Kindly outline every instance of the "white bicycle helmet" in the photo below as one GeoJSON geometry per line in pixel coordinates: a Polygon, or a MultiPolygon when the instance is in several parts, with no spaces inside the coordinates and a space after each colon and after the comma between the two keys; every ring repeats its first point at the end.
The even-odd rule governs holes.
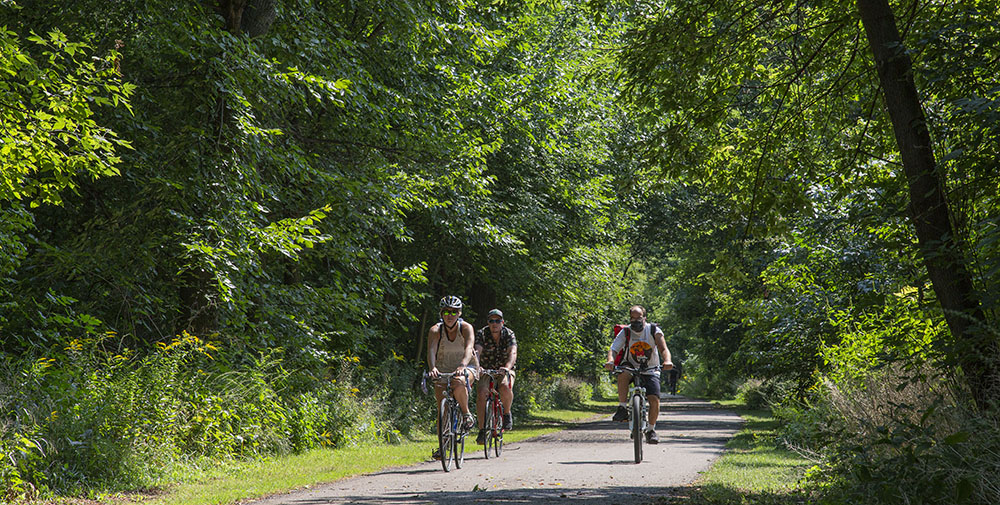
{"type": "Polygon", "coordinates": [[[463,305],[461,299],[456,296],[450,295],[442,298],[439,303],[439,311],[447,308],[462,309],[463,305]]]}

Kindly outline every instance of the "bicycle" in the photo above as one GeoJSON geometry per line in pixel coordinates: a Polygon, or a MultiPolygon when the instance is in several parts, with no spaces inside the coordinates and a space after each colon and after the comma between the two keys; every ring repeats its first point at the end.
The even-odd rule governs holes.
{"type": "Polygon", "coordinates": [[[646,399],[646,391],[641,382],[642,372],[652,371],[659,367],[646,368],[645,360],[641,360],[639,368],[626,365],[619,365],[614,368],[613,373],[618,374],[625,372],[631,373],[632,377],[629,392],[629,400],[626,407],[628,411],[628,421],[630,429],[630,437],[633,441],[635,463],[641,463],[643,455],[643,437],[648,427],[648,419],[649,405],[646,399]]]}
{"type": "MultiPolygon", "coordinates": [[[[453,396],[451,378],[459,374],[453,373],[440,373],[434,382],[446,384],[444,395],[439,406],[437,421],[437,429],[442,466],[445,472],[450,471],[453,460],[456,469],[460,469],[464,461],[464,452],[465,438],[469,430],[464,426],[462,413],[457,401],[453,396]]],[[[426,380],[431,377],[424,371],[422,387],[426,392],[426,380]]],[[[471,392],[471,386],[467,383],[466,388],[471,392]]]]}
{"type": "Polygon", "coordinates": [[[484,417],[484,427],[485,431],[484,440],[484,451],[486,459],[490,458],[491,448],[497,458],[501,455],[503,446],[503,436],[504,432],[502,418],[502,405],[499,394],[496,387],[497,385],[496,378],[501,375],[509,378],[510,372],[506,370],[490,369],[483,369],[481,375],[489,377],[488,392],[484,417]]]}
{"type": "Polygon", "coordinates": [[[673,396],[677,396],[677,391],[679,379],[679,372],[676,367],[672,369],[667,373],[667,392],[673,396]]]}

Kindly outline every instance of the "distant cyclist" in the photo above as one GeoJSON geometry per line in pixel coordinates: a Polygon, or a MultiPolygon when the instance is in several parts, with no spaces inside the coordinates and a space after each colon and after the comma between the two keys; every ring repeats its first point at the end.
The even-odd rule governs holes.
{"type": "MultiPolygon", "coordinates": [[[[646,434],[646,443],[657,444],[659,440],[655,428],[659,412],[660,376],[659,366],[668,370],[672,368],[671,355],[666,345],[663,334],[659,327],[646,322],[646,311],[642,306],[637,305],[630,307],[630,324],[617,334],[609,350],[605,366],[607,370],[613,370],[615,366],[614,357],[622,349],[626,350],[623,361],[634,367],[639,367],[639,357],[646,357],[646,366],[652,369],[643,374],[643,386],[646,391],[649,404],[648,430],[646,434]],[[654,352],[654,348],[660,352],[654,352]]],[[[626,402],[632,375],[628,371],[618,375],[617,385],[619,404],[612,421],[621,422],[629,420],[626,402]]]]}
{"type": "MultiPolygon", "coordinates": [[[[510,412],[513,396],[514,369],[517,357],[517,344],[514,331],[505,326],[504,314],[498,309],[493,309],[488,314],[487,318],[488,326],[479,330],[476,335],[475,348],[479,356],[481,367],[487,369],[496,369],[510,371],[509,376],[500,379],[497,389],[500,396],[503,412],[502,417],[504,430],[512,430],[512,416],[510,412]]],[[[488,380],[481,380],[478,388],[477,409],[479,424],[479,432],[477,436],[477,443],[482,445],[485,441],[485,430],[483,426],[489,384],[488,380]]]]}
{"type": "MultiPolygon", "coordinates": [[[[428,355],[429,375],[435,379],[441,373],[455,373],[451,380],[452,392],[463,414],[463,423],[466,430],[471,429],[475,424],[475,418],[469,410],[467,384],[471,384],[475,379],[474,346],[474,330],[471,324],[461,319],[463,303],[457,296],[446,296],[438,302],[441,321],[430,328],[428,338],[428,355]]],[[[444,396],[444,385],[435,383],[436,404],[439,405],[444,396]]],[[[441,457],[435,449],[435,458],[441,457]]]]}
{"type": "Polygon", "coordinates": [[[674,367],[668,371],[666,379],[668,392],[672,395],[677,395],[678,387],[678,383],[682,374],[682,366],[680,362],[674,364],[674,367]]]}

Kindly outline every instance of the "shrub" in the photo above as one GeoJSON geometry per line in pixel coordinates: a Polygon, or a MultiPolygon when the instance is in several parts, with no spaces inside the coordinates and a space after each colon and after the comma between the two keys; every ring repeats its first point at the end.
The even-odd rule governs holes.
{"type": "Polygon", "coordinates": [[[617,401],[617,386],[607,374],[602,373],[598,377],[594,391],[593,399],[604,400],[612,400],[617,401]]]}
{"type": "Polygon", "coordinates": [[[515,384],[514,401],[511,409],[516,416],[528,416],[531,412],[553,407],[558,378],[548,377],[543,377],[534,372],[526,371],[518,374],[515,384]]]}
{"type": "Polygon", "coordinates": [[[157,484],[172,461],[206,458],[250,458],[323,446],[335,446],[399,440],[398,427],[414,426],[433,417],[433,402],[418,397],[408,386],[416,371],[399,363],[366,371],[352,358],[331,358],[332,368],[325,375],[322,370],[286,371],[283,353],[279,350],[253,357],[238,353],[227,355],[214,346],[186,333],[144,356],[118,349],[109,335],[71,341],[60,355],[42,358],[14,358],[3,354],[0,370],[0,498],[24,497],[51,491],[74,493],[83,482],[92,490],[128,490],[157,484]]]}
{"type": "Polygon", "coordinates": [[[684,379],[679,386],[685,395],[706,398],[730,398],[734,396],[740,383],[732,380],[730,373],[724,370],[718,370],[706,365],[700,357],[690,353],[684,360],[684,379]]]}
{"type": "Polygon", "coordinates": [[[841,421],[832,410],[829,402],[819,399],[787,399],[780,404],[771,404],[771,410],[773,414],[782,424],[779,436],[781,443],[785,446],[818,461],[823,450],[835,444],[834,434],[838,432],[841,421]]]}
{"type": "Polygon", "coordinates": [[[593,397],[593,386],[589,383],[579,378],[573,377],[563,377],[558,379],[557,378],[555,391],[553,397],[554,403],[553,407],[564,408],[572,408],[582,406],[593,397]]]}
{"type": "Polygon", "coordinates": [[[580,406],[593,397],[594,393],[593,386],[585,380],[575,377],[558,376],[544,377],[534,372],[522,372],[517,378],[515,385],[514,403],[512,409],[515,415],[522,416],[545,409],[560,408],[571,408],[580,406]]]}
{"type": "MultiPolygon", "coordinates": [[[[397,356],[396,359],[383,361],[370,376],[366,376],[364,384],[371,391],[379,391],[378,402],[382,407],[379,414],[392,427],[393,431],[398,430],[398,434],[391,432],[387,434],[391,439],[398,440],[398,435],[410,435],[416,430],[433,429],[436,409],[433,393],[429,390],[427,394],[423,394],[419,386],[423,370],[397,356]],[[368,380],[375,381],[369,386],[368,380]]],[[[475,397],[475,390],[471,395],[475,397]]]]}
{"type": "Polygon", "coordinates": [[[323,445],[332,446],[353,446],[388,440],[394,428],[388,419],[389,405],[385,400],[388,396],[383,382],[355,378],[358,368],[352,361],[341,362],[334,378],[318,390],[319,397],[327,409],[323,435],[323,445]]]}
{"type": "Polygon", "coordinates": [[[736,389],[736,398],[740,400],[750,408],[759,410],[768,409],[775,405],[779,404],[790,397],[795,389],[793,384],[787,381],[773,380],[765,380],[754,378],[747,380],[736,389]]]}
{"type": "Polygon", "coordinates": [[[908,369],[898,364],[870,372],[864,383],[854,388],[824,382],[825,393],[819,397],[827,414],[812,421],[821,423],[812,435],[831,443],[825,454],[827,461],[823,471],[811,475],[812,481],[823,489],[829,499],[838,502],[880,504],[926,503],[1000,503],[1000,488],[994,480],[1000,469],[1000,430],[996,419],[971,411],[957,401],[950,381],[934,374],[927,368],[908,369]]]}

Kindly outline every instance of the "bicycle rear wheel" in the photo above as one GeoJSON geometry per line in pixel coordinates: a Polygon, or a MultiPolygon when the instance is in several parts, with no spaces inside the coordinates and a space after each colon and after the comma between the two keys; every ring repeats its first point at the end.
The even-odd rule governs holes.
{"type": "Polygon", "coordinates": [[[632,435],[634,446],[634,455],[635,463],[641,463],[643,455],[643,434],[642,430],[643,420],[642,398],[638,395],[633,395],[631,400],[632,422],[632,435]]]}
{"type": "Polygon", "coordinates": [[[443,468],[446,472],[450,471],[453,457],[455,443],[454,418],[454,413],[455,409],[448,399],[443,399],[440,404],[438,420],[438,427],[439,449],[443,468]]]}

